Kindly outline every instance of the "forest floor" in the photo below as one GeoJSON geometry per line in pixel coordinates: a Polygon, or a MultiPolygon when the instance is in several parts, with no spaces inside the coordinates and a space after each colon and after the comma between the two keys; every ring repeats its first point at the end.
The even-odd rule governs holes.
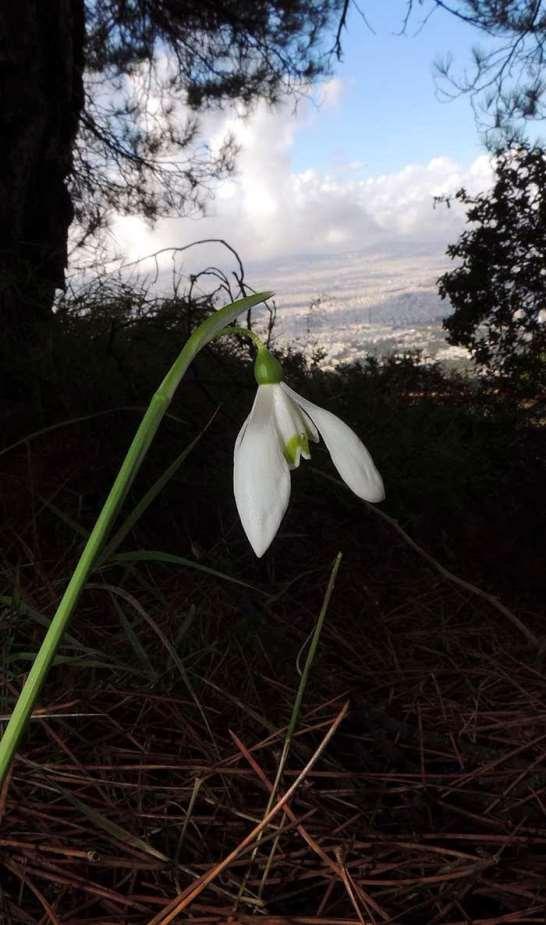
{"type": "MultiPolygon", "coordinates": [[[[322,450],[292,475],[294,499],[271,551],[254,561],[237,520],[230,489],[232,444],[252,395],[252,385],[221,386],[207,367],[189,387],[185,406],[175,407],[127,503],[125,515],[223,402],[222,410],[146,514],[92,574],[0,798],[0,920],[6,923],[70,925],[165,925],[170,922],[314,925],[539,923],[546,921],[546,641],[542,499],[544,430],[540,415],[429,372],[398,368],[307,374],[294,362],[290,384],[345,418],[362,434],[386,480],[388,500],[378,508],[353,499],[322,450]],[[343,555],[283,772],[273,789],[309,645],[338,551],[343,555]]],[[[111,411],[105,403],[53,405],[36,426],[29,417],[8,420],[2,466],[1,715],[5,720],[136,423],[142,401],[128,394],[111,411]]]]}

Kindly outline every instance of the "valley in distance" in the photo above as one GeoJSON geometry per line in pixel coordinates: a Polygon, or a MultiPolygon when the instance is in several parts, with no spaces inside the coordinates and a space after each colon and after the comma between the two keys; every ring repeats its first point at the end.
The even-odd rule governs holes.
{"type": "Polygon", "coordinates": [[[318,349],[325,353],[320,367],[330,368],[372,355],[399,354],[412,350],[421,350],[424,362],[438,361],[451,368],[470,368],[469,356],[464,348],[450,346],[446,341],[441,320],[450,313],[450,305],[439,297],[435,280],[454,265],[447,257],[429,250],[411,254],[401,248],[397,255],[390,246],[388,251],[369,251],[327,255],[312,255],[248,264],[246,278],[276,292],[277,315],[273,341],[300,347],[308,356],[318,349]]]}

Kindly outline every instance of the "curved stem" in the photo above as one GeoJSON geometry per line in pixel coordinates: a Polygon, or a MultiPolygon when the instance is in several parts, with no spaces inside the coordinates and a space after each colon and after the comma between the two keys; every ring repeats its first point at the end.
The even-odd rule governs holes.
{"type": "Polygon", "coordinates": [[[257,350],[264,349],[266,346],[260,337],[251,329],[243,328],[237,325],[234,325],[228,330],[222,333],[234,335],[251,340],[257,350]]]}
{"type": "Polygon", "coordinates": [[[212,339],[221,334],[228,325],[248,309],[270,297],[271,292],[262,292],[234,302],[206,318],[190,337],[152,398],[82,553],[30,670],[0,742],[0,786],[6,776],[47,674],[53,662],[63,635],[86,581],[121,506],[149,448],[162,419],[183,376],[198,352],[212,339]]]}

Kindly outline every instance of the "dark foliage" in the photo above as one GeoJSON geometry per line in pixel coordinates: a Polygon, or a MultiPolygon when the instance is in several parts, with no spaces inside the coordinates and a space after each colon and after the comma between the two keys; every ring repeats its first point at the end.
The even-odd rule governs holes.
{"type": "MultiPolygon", "coordinates": [[[[325,372],[296,352],[279,351],[288,384],[345,420],[364,438],[387,484],[388,509],[436,554],[447,555],[448,565],[463,559],[469,575],[494,587],[524,595],[530,584],[529,572],[540,527],[527,528],[530,517],[541,518],[534,500],[540,479],[540,404],[527,402],[524,410],[514,393],[489,387],[487,379],[472,380],[420,363],[418,357],[369,358],[333,372],[325,372]],[[521,509],[528,507],[525,524],[518,528],[521,509]],[[500,573],[497,558],[507,552],[507,561],[500,573]],[[511,524],[510,536],[501,528],[508,516],[511,524]],[[498,505],[499,492],[505,500],[501,510],[498,505]],[[488,537],[494,523],[495,543],[488,537]],[[475,553],[485,540],[484,552],[475,553]]],[[[109,412],[104,419],[105,441],[103,445],[101,417],[93,424],[101,470],[82,468],[81,480],[96,501],[104,496],[107,481],[127,448],[138,417],[192,328],[212,308],[209,298],[193,299],[187,292],[168,298],[151,298],[145,291],[112,282],[63,300],[55,317],[56,329],[51,351],[35,361],[40,390],[40,419],[32,409],[13,405],[2,419],[4,436],[8,444],[22,434],[62,421],[109,412]]],[[[184,465],[185,476],[204,487],[211,503],[207,517],[201,496],[179,498],[184,517],[169,524],[168,535],[160,525],[157,542],[166,534],[177,545],[189,531],[198,547],[220,546],[229,559],[242,557],[252,571],[257,566],[236,520],[231,487],[233,440],[253,401],[252,350],[237,338],[225,337],[210,345],[192,365],[171,408],[173,419],[160,434],[149,464],[162,466],[177,454],[170,442],[174,427],[180,441],[195,435],[217,408],[219,412],[202,446],[184,465]]],[[[355,529],[353,498],[344,486],[337,489],[310,472],[317,464],[333,477],[337,477],[322,446],[317,446],[310,466],[303,466],[293,477],[293,502],[283,529],[302,537],[289,548],[303,570],[309,553],[308,536],[326,543],[333,517],[355,529]]],[[[162,496],[171,511],[173,495],[162,496]]],[[[274,546],[282,560],[283,540],[274,546]]]]}
{"type": "Polygon", "coordinates": [[[546,305],[546,160],[543,148],[523,146],[502,152],[497,159],[496,179],[492,192],[472,197],[462,188],[455,197],[468,207],[467,220],[470,226],[447,252],[458,265],[439,279],[439,290],[442,298],[449,299],[455,311],[444,322],[450,343],[467,347],[480,367],[534,394],[546,385],[546,323],[543,312],[546,305]]]}

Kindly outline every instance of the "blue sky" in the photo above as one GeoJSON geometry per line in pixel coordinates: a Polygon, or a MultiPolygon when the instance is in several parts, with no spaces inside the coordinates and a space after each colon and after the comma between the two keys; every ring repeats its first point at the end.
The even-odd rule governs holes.
{"type": "Polygon", "coordinates": [[[297,135],[292,163],[297,171],[309,168],[332,169],[340,161],[362,161],[365,174],[389,172],[409,163],[426,161],[438,156],[447,156],[466,163],[474,159],[482,150],[469,98],[464,97],[448,102],[441,102],[436,91],[433,73],[433,62],[450,51],[462,67],[467,62],[470,47],[480,42],[480,33],[443,10],[437,10],[419,31],[424,8],[415,10],[405,35],[395,34],[400,32],[405,4],[398,0],[369,0],[363,7],[376,34],[371,33],[356,10],[352,6],[343,40],[344,53],[342,62],[335,66],[334,76],[342,81],[343,87],[337,107],[322,107],[316,119],[297,135]]]}

